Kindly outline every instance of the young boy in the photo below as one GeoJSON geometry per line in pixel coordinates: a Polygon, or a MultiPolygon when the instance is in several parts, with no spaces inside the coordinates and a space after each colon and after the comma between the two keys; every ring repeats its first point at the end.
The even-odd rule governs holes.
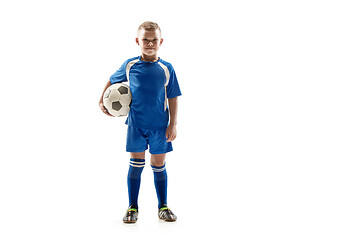
{"type": "MultiPolygon", "coordinates": [[[[115,83],[129,81],[130,88],[132,93],[132,101],[129,114],[126,123],[128,125],[126,151],[130,153],[130,165],[127,178],[129,201],[129,207],[123,219],[124,223],[136,223],[138,216],[138,198],[141,176],[142,171],[145,165],[145,150],[149,149],[151,156],[151,164],[154,175],[154,182],[158,199],[158,215],[160,219],[167,221],[176,221],[177,217],[167,206],[167,174],[165,164],[166,153],[172,151],[172,142],[176,137],[177,133],[176,129],[177,119],[177,98],[181,93],[175,73],[174,69],[171,64],[159,58],[157,53],[163,41],[160,28],[156,23],[147,21],[140,25],[135,41],[140,47],[142,53],[141,56],[131,58],[124,62],[120,68],[110,77],[110,81],[106,85],[102,95],[109,86],[115,83]]],[[[101,96],[99,104],[102,111],[107,115],[111,116],[104,107],[101,96]]]]}

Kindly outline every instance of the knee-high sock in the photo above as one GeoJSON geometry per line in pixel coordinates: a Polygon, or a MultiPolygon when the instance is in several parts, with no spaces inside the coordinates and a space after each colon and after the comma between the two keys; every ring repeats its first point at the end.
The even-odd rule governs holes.
{"type": "Polygon", "coordinates": [[[163,204],[167,204],[167,173],[166,171],[165,164],[162,166],[158,167],[151,165],[152,168],[154,173],[154,182],[158,199],[158,206],[160,209],[163,204]]]}
{"type": "Polygon", "coordinates": [[[141,174],[145,165],[145,160],[143,159],[139,159],[131,158],[130,161],[130,165],[127,178],[128,190],[129,202],[129,206],[134,205],[138,208],[138,198],[140,186],[141,178],[141,174]]]}

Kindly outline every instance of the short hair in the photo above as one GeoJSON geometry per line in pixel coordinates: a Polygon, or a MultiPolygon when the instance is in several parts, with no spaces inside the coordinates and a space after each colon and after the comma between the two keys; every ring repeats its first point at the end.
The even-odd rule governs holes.
{"type": "Polygon", "coordinates": [[[149,31],[154,31],[158,29],[160,32],[161,35],[161,30],[158,24],[154,22],[148,21],[146,21],[140,25],[138,29],[138,32],[143,29],[149,31]]]}

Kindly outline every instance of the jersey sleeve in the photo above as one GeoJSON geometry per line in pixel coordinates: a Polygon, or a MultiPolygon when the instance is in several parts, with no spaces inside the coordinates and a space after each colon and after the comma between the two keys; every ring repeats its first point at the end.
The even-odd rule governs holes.
{"type": "Polygon", "coordinates": [[[128,80],[126,76],[126,66],[128,62],[129,61],[125,61],[121,66],[110,78],[110,79],[111,84],[123,82],[129,81],[128,80]]]}
{"type": "Polygon", "coordinates": [[[167,91],[167,98],[173,98],[182,95],[178,82],[175,71],[172,66],[169,70],[170,70],[170,75],[169,82],[166,89],[167,91]]]}

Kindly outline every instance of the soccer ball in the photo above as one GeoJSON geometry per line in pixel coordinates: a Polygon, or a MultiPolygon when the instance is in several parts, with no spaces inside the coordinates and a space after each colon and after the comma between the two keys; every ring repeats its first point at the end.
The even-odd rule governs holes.
{"type": "Polygon", "coordinates": [[[129,112],[132,99],[132,95],[129,86],[125,84],[121,83],[115,83],[108,87],[104,93],[103,98],[103,104],[110,114],[116,117],[122,116],[126,116],[129,112]]]}

